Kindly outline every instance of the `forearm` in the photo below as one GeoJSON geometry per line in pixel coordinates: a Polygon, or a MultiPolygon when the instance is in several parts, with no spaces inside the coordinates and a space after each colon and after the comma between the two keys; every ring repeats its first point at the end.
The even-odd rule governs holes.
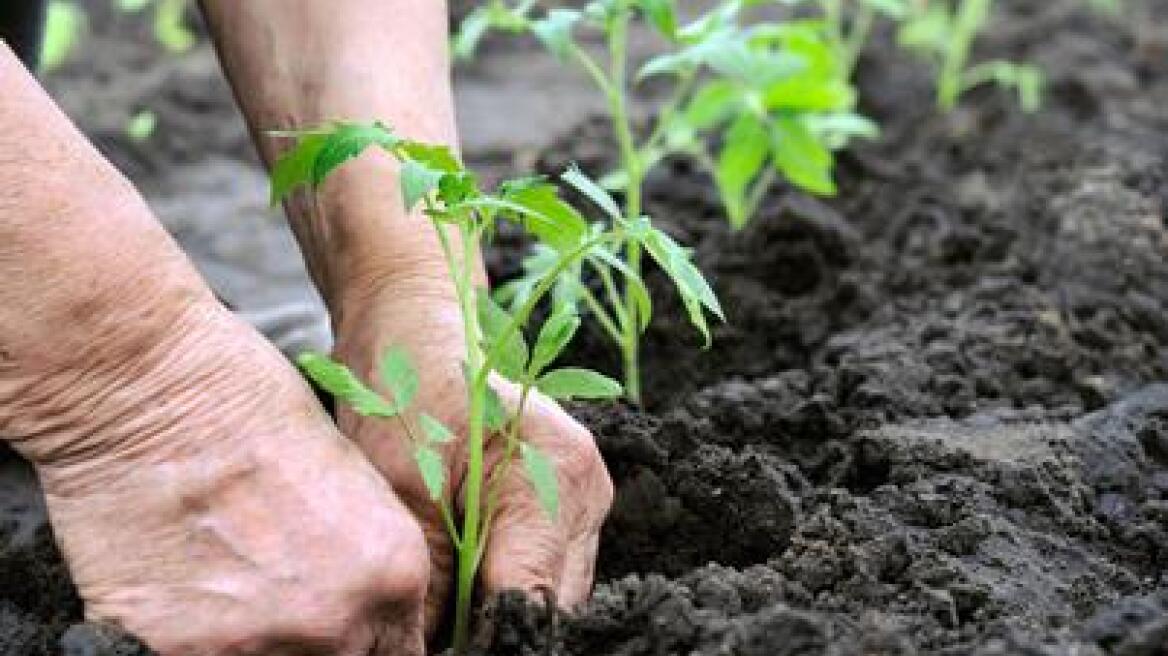
{"type": "MultiPolygon", "coordinates": [[[[391,125],[401,136],[456,146],[456,135],[447,48],[447,5],[440,0],[247,0],[202,0],[202,4],[224,64],[263,158],[271,163],[286,144],[266,133],[271,130],[308,127],[330,120],[381,120],[391,125]]],[[[371,153],[339,169],[314,200],[301,193],[286,208],[310,270],[338,322],[348,296],[393,279],[442,277],[444,272],[439,243],[433,230],[423,218],[405,214],[396,181],[396,165],[384,153],[371,153]]]]}
{"type": "Polygon", "coordinates": [[[35,443],[84,409],[92,398],[107,392],[99,389],[80,403],[81,390],[72,389],[83,371],[112,374],[129,357],[130,341],[142,346],[144,333],[166,333],[182,314],[198,304],[214,302],[209,291],[130,185],[89,145],[4,44],[0,44],[0,218],[0,434],[31,455],[35,443]]]}

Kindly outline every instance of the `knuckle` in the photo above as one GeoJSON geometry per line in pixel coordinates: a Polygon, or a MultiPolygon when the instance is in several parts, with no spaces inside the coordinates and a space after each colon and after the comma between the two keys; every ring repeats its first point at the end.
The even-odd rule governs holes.
{"type": "Polygon", "coordinates": [[[614,495],[613,483],[596,443],[586,431],[583,434],[565,442],[562,459],[559,464],[560,471],[570,489],[574,492],[582,494],[587,503],[601,515],[605,515],[612,504],[614,495]]]}
{"type": "Polygon", "coordinates": [[[419,604],[424,600],[429,583],[430,569],[427,543],[421,530],[417,529],[395,541],[380,557],[373,573],[374,594],[381,601],[399,602],[408,605],[419,604]]]}
{"type": "Polygon", "coordinates": [[[358,617],[355,609],[339,603],[333,603],[320,606],[306,607],[304,611],[293,616],[293,625],[280,632],[293,642],[317,646],[334,650],[341,648],[358,623],[358,617]]]}

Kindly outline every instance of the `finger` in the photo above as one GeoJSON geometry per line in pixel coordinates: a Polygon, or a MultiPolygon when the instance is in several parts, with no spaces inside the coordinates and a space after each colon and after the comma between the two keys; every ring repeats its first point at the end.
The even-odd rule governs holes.
{"type": "Polygon", "coordinates": [[[431,568],[431,576],[424,604],[424,629],[426,637],[434,635],[442,618],[448,596],[453,586],[456,560],[449,534],[439,511],[427,498],[424,505],[408,504],[421,526],[429,552],[431,568]]]}
{"type": "Polygon", "coordinates": [[[341,415],[342,427],[367,456],[417,521],[424,535],[430,559],[430,577],[424,608],[424,626],[427,637],[433,635],[441,619],[454,579],[455,557],[452,543],[439,507],[431,500],[409,448],[409,443],[371,423],[353,420],[345,410],[341,415]]]}
{"type": "Polygon", "coordinates": [[[509,590],[520,590],[535,599],[542,598],[542,590],[558,590],[564,569],[566,540],[562,528],[549,520],[543,512],[526,482],[513,472],[503,484],[482,567],[482,581],[487,594],[496,594],[509,590]]]}
{"type": "Polygon", "coordinates": [[[594,581],[595,567],[599,545],[599,532],[589,532],[571,541],[568,547],[562,578],[558,592],[559,605],[566,610],[573,610],[585,603],[590,597],[594,581]]]}
{"type": "Polygon", "coordinates": [[[375,625],[372,648],[362,653],[358,656],[418,656],[425,656],[425,637],[423,629],[425,619],[423,615],[423,609],[419,608],[416,616],[410,621],[404,621],[400,616],[395,619],[390,617],[385,618],[375,625]]]}
{"type": "Polygon", "coordinates": [[[600,526],[611,504],[612,485],[591,435],[552,401],[537,395],[531,399],[524,415],[521,435],[525,441],[541,451],[556,467],[560,504],[556,517],[549,518],[539,503],[530,482],[519,463],[513,463],[503,484],[503,501],[495,516],[496,528],[492,531],[488,548],[489,560],[484,563],[484,582],[489,591],[516,587],[532,594],[542,589],[554,591],[563,606],[575,605],[586,599],[590,588],[600,526]]]}

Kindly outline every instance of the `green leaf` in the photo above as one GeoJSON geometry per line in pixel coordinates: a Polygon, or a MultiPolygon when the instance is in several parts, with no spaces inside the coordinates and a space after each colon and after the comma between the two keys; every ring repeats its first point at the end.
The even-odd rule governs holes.
{"type": "Polygon", "coordinates": [[[618,205],[611,195],[580,170],[577,166],[573,165],[561,175],[561,179],[587,197],[613,219],[618,219],[622,217],[622,213],[618,205]]]}
{"type": "Polygon", "coordinates": [[[741,114],[726,133],[715,171],[715,179],[728,213],[731,224],[738,229],[748,220],[746,204],[747,191],[767,160],[769,149],[767,129],[755,114],[741,114]]]}
{"type": "Polygon", "coordinates": [[[401,141],[397,146],[401,153],[408,159],[416,161],[431,169],[446,173],[458,173],[463,172],[464,168],[449,146],[413,141],[401,141]]]}
{"type": "Polygon", "coordinates": [[[788,180],[797,186],[811,192],[824,195],[834,195],[837,190],[831,174],[833,166],[833,157],[829,149],[817,140],[815,136],[799,118],[791,116],[781,116],[776,118],[772,126],[772,154],[775,164],[788,180]]]}
{"type": "Polygon", "coordinates": [[[925,10],[903,22],[898,32],[898,40],[901,45],[909,48],[930,52],[943,53],[947,50],[953,29],[954,19],[948,8],[948,3],[930,2],[925,10]]]}
{"type": "Polygon", "coordinates": [[[384,354],[379,364],[379,371],[382,383],[392,394],[396,407],[399,412],[407,409],[416,397],[419,385],[418,374],[405,350],[400,347],[390,347],[384,354]]]}
{"type": "Polygon", "coordinates": [[[157,126],[157,116],[152,110],[142,110],[135,114],[129,121],[126,126],[126,133],[134,142],[143,142],[149,139],[154,132],[157,126]]]}
{"type": "Polygon", "coordinates": [[[472,59],[480,41],[490,27],[490,6],[480,6],[473,10],[461,23],[458,31],[453,40],[451,51],[457,59],[472,59]]]}
{"type": "Polygon", "coordinates": [[[849,112],[828,114],[811,114],[803,117],[803,122],[819,141],[832,150],[838,150],[844,148],[853,138],[864,138],[873,139],[879,137],[881,128],[873,121],[863,116],[849,112]]]}
{"type": "Polygon", "coordinates": [[[596,372],[586,369],[569,367],[551,371],[542,375],[536,382],[536,388],[546,396],[557,399],[596,399],[617,398],[623,394],[623,388],[619,383],[596,372]]]}
{"type": "Polygon", "coordinates": [[[487,290],[477,290],[476,295],[479,322],[483,333],[484,350],[491,352],[496,345],[500,346],[497,359],[493,364],[496,371],[507,379],[518,382],[523,382],[529,357],[529,350],[520,329],[515,329],[504,335],[505,330],[512,324],[512,315],[493,300],[487,290]]]}
{"type": "Polygon", "coordinates": [[[63,0],[53,0],[47,6],[39,59],[42,71],[49,72],[57,69],[66,62],[80,39],[87,20],[84,11],[74,3],[63,0]]]}
{"type": "Polygon", "coordinates": [[[587,223],[577,210],[561,199],[555,186],[547,183],[533,183],[521,187],[505,190],[505,195],[501,200],[512,205],[512,207],[503,206],[499,208],[515,216],[526,229],[542,242],[561,252],[575,249],[587,233],[587,223]]]}
{"type": "Polygon", "coordinates": [[[428,440],[433,443],[448,443],[454,439],[453,433],[443,423],[426,413],[419,414],[419,423],[428,440]]]}
{"type": "Polygon", "coordinates": [[[185,16],[187,5],[187,0],[158,0],[156,4],[153,25],[154,34],[157,41],[172,53],[183,53],[190,49],[196,43],[196,37],[186,25],[185,16]]]}
{"type": "Polygon", "coordinates": [[[687,52],[672,52],[658,55],[647,60],[637,72],[636,79],[641,81],[653,76],[669,74],[676,74],[696,67],[697,63],[696,59],[687,52]]]}
{"type": "Polygon", "coordinates": [[[503,197],[508,197],[528,189],[544,185],[548,183],[547,176],[541,175],[532,175],[501,181],[498,186],[498,194],[503,197]]]}
{"type": "Polygon", "coordinates": [[[776,52],[768,49],[753,47],[743,39],[726,42],[704,54],[704,62],[718,73],[755,87],[762,87],[792,76],[806,69],[805,59],[789,52],[776,52]]]}
{"type": "Polygon", "coordinates": [[[784,110],[809,112],[847,110],[855,104],[856,93],[848,82],[835,78],[827,78],[808,75],[801,75],[788,79],[779,81],[767,87],[763,94],[763,104],[769,110],[784,110]]]}
{"type": "Polygon", "coordinates": [[[686,123],[696,130],[705,130],[723,122],[731,115],[742,97],[742,93],[737,86],[726,80],[715,80],[705,85],[695,93],[683,111],[683,116],[686,123]]]}
{"type": "Polygon", "coordinates": [[[454,173],[447,173],[442,176],[438,184],[439,197],[447,207],[452,207],[461,203],[470,198],[480,195],[477,185],[477,180],[474,175],[466,171],[454,173]]]}
{"type": "Polygon", "coordinates": [[[554,361],[573,338],[581,323],[574,305],[564,304],[545,322],[541,329],[537,339],[529,369],[530,375],[538,375],[543,369],[554,361]]]}
{"type": "Polygon", "coordinates": [[[652,303],[648,289],[643,280],[632,268],[603,245],[598,245],[598,247],[590,251],[588,255],[590,264],[597,268],[607,265],[621,273],[627,284],[625,289],[636,305],[637,311],[638,327],[642,332],[647,328],[652,315],[652,303]]]}
{"type": "Polygon", "coordinates": [[[371,146],[378,146],[389,149],[397,145],[400,141],[389,128],[379,122],[370,124],[350,123],[337,123],[331,132],[327,133],[325,142],[318,153],[312,168],[312,177],[311,181],[314,186],[319,186],[329,174],[342,164],[358,156],[371,146]]]}
{"type": "Polygon", "coordinates": [[[544,18],[532,23],[531,29],[537,37],[553,54],[562,59],[566,59],[570,55],[574,42],[572,36],[572,29],[581,16],[580,12],[568,9],[557,8],[551,10],[544,18]]]}
{"type": "Polygon", "coordinates": [[[705,42],[721,34],[737,31],[735,22],[744,3],[731,1],[717,4],[714,9],[708,12],[689,24],[679,29],[678,36],[684,42],[693,44],[705,42]]]}
{"type": "Polygon", "coordinates": [[[297,364],[301,370],[320,387],[351,407],[354,411],[363,416],[388,418],[398,415],[398,408],[361,382],[347,367],[322,354],[307,352],[297,357],[297,364]]]}
{"type": "Polygon", "coordinates": [[[506,427],[509,420],[509,415],[497,392],[488,384],[485,389],[485,400],[484,423],[489,430],[496,432],[502,432],[506,427]]]}
{"type": "Polygon", "coordinates": [[[325,134],[306,133],[296,137],[296,143],[278,159],[272,169],[270,201],[273,206],[278,204],[299,185],[312,185],[312,172],[316,159],[327,140],[325,134]]]}
{"type": "Polygon", "coordinates": [[[674,40],[677,35],[678,24],[674,0],[639,0],[639,4],[649,21],[657,31],[670,40],[674,40]]]}
{"type": "Polygon", "coordinates": [[[676,75],[694,70],[714,57],[720,49],[732,48],[742,41],[737,29],[728,27],[723,29],[716,29],[699,37],[686,37],[684,29],[678,35],[689,44],[679,50],[662,54],[649,59],[638,71],[636,79],[641,80],[655,75],[670,74],[676,75]]]}
{"type": "Polygon", "coordinates": [[[559,507],[559,487],[555,468],[550,459],[535,447],[523,441],[520,445],[521,456],[526,474],[533,487],[541,507],[550,521],[555,521],[558,515],[559,507]]]}
{"type": "Polygon", "coordinates": [[[439,185],[445,174],[440,171],[431,168],[420,162],[408,158],[402,163],[400,173],[400,186],[406,210],[411,211],[423,199],[429,196],[439,185]]]}
{"type": "Polygon", "coordinates": [[[445,486],[446,470],[441,454],[433,448],[424,444],[415,444],[413,450],[413,457],[432,501],[438,501],[442,499],[445,486]]]}
{"type": "MultiPolygon", "coordinates": [[[[497,289],[495,295],[497,301],[506,304],[512,312],[516,311],[526,303],[537,285],[557,264],[559,260],[559,253],[553,248],[543,243],[535,243],[532,248],[532,252],[522,260],[523,275],[497,289]]],[[[570,272],[565,271],[565,276],[570,272]]]]}
{"type": "Polygon", "coordinates": [[[712,289],[699,270],[691,263],[689,253],[664,233],[652,227],[643,243],[654,260],[673,281],[681,297],[691,323],[703,335],[705,346],[709,346],[711,337],[704,313],[708,311],[725,322],[725,316],[718,300],[712,289]]]}

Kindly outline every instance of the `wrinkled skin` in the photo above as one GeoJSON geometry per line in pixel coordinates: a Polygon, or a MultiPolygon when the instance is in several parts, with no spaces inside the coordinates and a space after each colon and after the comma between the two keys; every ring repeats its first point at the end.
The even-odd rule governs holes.
{"type": "Polygon", "coordinates": [[[136,380],[103,380],[124,390],[94,407],[85,423],[67,427],[80,440],[101,430],[102,423],[130,416],[137,433],[123,447],[97,452],[85,460],[44,461],[38,464],[55,530],[91,619],[114,622],[141,636],[162,654],[423,654],[422,603],[429,569],[426,548],[416,522],[358,451],[336,431],[294,371],[259,336],[220,309],[188,314],[178,330],[161,344],[142,345],[150,360],[141,363],[136,380]]]}
{"type": "MultiPolygon", "coordinates": [[[[506,468],[481,573],[482,586],[488,594],[516,588],[540,598],[549,591],[561,607],[570,609],[586,600],[591,589],[600,528],[612,502],[613,486],[590,433],[550,400],[535,392],[528,396],[520,429],[521,437],[543,451],[556,465],[562,503],[556,521],[550,521],[538,502],[518,460],[506,468]]],[[[370,295],[366,312],[352,315],[339,329],[337,356],[367,380],[375,381],[378,358],[391,346],[404,347],[421,367],[420,391],[414,408],[435,416],[461,437],[442,448],[447,468],[448,498],[462,500],[466,465],[467,394],[462,372],[463,329],[452,289],[447,282],[411,280],[407,283],[389,284],[370,295]]],[[[420,521],[430,550],[432,570],[426,618],[431,629],[454,588],[455,554],[440,513],[430,498],[409,450],[407,437],[398,422],[364,418],[343,407],[338,414],[343,432],[357,442],[420,521]]],[[[487,446],[488,477],[502,466],[503,440],[494,438],[487,446]]],[[[518,405],[519,389],[504,380],[491,383],[507,405],[518,405]]]]}
{"type": "MultiPolygon", "coordinates": [[[[38,467],[55,532],[92,620],[119,623],[166,656],[420,654],[453,579],[450,543],[394,426],[341,414],[341,436],[295,371],[263,339],[222,308],[134,190],[80,135],[0,42],[0,124],[22,127],[0,133],[0,387],[0,434],[38,467]]],[[[278,150],[265,131],[372,113],[418,138],[454,144],[443,3],[430,0],[250,0],[246,3],[206,0],[204,10],[263,155],[270,163],[278,150]],[[374,72],[370,60],[390,62],[396,69],[374,72]]],[[[289,204],[289,219],[336,327],[339,355],[367,379],[385,345],[409,349],[424,381],[418,405],[457,430],[467,415],[459,365],[464,345],[443,261],[427,223],[402,209],[393,166],[368,156],[345,167],[316,197],[289,204]]],[[[557,522],[546,519],[519,467],[507,475],[482,572],[483,590],[550,590],[566,608],[587,597],[600,525],[611,503],[612,486],[589,433],[546,399],[533,399],[521,422],[522,436],[542,449],[557,467],[563,502],[557,522]]],[[[452,497],[459,498],[464,468],[450,445],[452,497]]]]}

